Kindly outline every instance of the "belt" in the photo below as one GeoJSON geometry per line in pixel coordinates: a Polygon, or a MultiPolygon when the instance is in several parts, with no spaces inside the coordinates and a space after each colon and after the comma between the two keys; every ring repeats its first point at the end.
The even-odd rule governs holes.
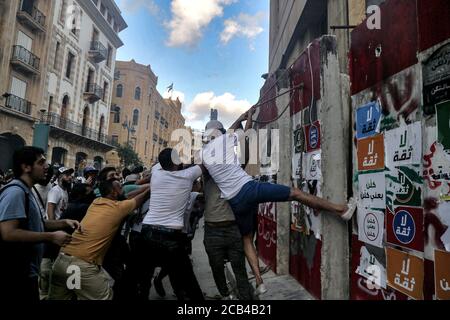
{"type": "Polygon", "coordinates": [[[148,225],[148,226],[150,229],[166,233],[182,233],[182,230],[180,229],[173,229],[161,226],[152,225],[148,225]]]}
{"type": "Polygon", "coordinates": [[[236,225],[236,221],[223,221],[219,222],[205,222],[206,225],[210,227],[227,227],[231,226],[236,225]]]}

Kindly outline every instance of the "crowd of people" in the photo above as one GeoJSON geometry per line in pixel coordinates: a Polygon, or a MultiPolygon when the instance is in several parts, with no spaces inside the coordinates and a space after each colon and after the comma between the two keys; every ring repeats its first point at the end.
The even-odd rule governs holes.
{"type": "Polygon", "coordinates": [[[201,217],[205,220],[204,244],[216,285],[222,298],[252,300],[267,291],[262,278],[257,254],[253,241],[255,234],[258,203],[271,202],[298,201],[313,208],[327,211],[349,221],[355,209],[354,201],[339,205],[286,186],[256,181],[244,171],[246,164],[237,162],[236,146],[245,145],[242,122],[246,121],[246,129],[250,128],[254,109],[249,109],[230,127],[232,133],[227,132],[219,121],[210,121],[206,127],[206,142],[201,154],[201,165],[182,165],[175,150],[168,148],[159,153],[158,162],[151,169],[139,168],[119,172],[113,167],[107,167],[99,171],[92,167],[85,167],[82,177],[74,177],[75,169],[49,166],[42,149],[34,147],[24,147],[14,153],[12,175],[2,175],[3,186],[0,191],[0,250],[2,257],[0,268],[1,283],[0,298],[6,300],[16,299],[37,300],[106,300],[117,299],[148,300],[152,283],[159,296],[166,296],[162,280],[167,275],[177,300],[205,300],[194,270],[191,259],[192,242],[201,217]],[[236,282],[237,289],[234,293],[227,283],[224,266],[227,262],[231,263],[236,282]],[[255,277],[256,289],[250,284],[246,267],[246,258],[255,277]],[[223,153],[218,161],[218,150],[223,153]]]}

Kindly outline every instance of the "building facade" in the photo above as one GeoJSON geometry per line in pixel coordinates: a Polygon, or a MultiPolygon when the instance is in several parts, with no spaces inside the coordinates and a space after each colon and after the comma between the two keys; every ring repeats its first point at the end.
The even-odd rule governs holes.
{"type": "MultiPolygon", "coordinates": [[[[48,53],[52,27],[52,19],[54,8],[54,1],[0,0],[0,7],[0,130],[0,154],[5,155],[12,155],[14,150],[25,145],[32,145],[34,124],[39,117],[44,85],[47,73],[46,57],[48,53]]],[[[0,169],[5,170],[12,167],[12,157],[1,156],[0,169]]]]}
{"type": "MultiPolygon", "coordinates": [[[[149,65],[143,65],[132,61],[116,61],[116,72],[117,78],[114,83],[109,132],[114,144],[124,145],[129,143],[146,166],[149,167],[156,162],[160,151],[171,145],[171,134],[176,129],[184,127],[185,120],[181,113],[181,104],[180,100],[163,99],[157,90],[158,78],[154,73],[149,65]]],[[[117,155],[109,154],[108,161],[118,164],[117,155]]]]}

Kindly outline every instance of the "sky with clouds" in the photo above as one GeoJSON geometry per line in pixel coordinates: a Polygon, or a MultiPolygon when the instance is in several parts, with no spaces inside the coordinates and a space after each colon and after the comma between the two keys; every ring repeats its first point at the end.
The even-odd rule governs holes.
{"type": "Polygon", "coordinates": [[[186,124],[201,130],[209,118],[210,108],[219,109],[219,118],[227,127],[242,113],[257,102],[263,81],[261,75],[267,72],[268,65],[269,9],[269,0],[116,0],[129,27],[120,34],[125,45],[118,50],[117,59],[126,61],[134,59],[139,63],[150,65],[159,79],[158,90],[163,96],[167,96],[167,87],[173,82],[174,90],[172,97],[179,96],[183,104],[183,114],[186,119],[186,124]]]}

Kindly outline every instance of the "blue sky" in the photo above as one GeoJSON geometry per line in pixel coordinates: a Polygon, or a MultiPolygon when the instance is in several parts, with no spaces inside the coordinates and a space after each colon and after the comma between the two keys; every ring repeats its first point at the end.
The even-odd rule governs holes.
{"type": "Polygon", "coordinates": [[[128,60],[135,59],[138,63],[149,64],[159,79],[158,90],[163,96],[169,84],[174,83],[174,90],[184,102],[183,111],[188,124],[201,130],[209,116],[209,108],[214,107],[219,109],[219,117],[226,126],[257,101],[263,81],[261,75],[267,72],[268,65],[269,9],[269,0],[116,0],[129,27],[120,34],[125,44],[118,52],[117,60],[128,60]]]}

